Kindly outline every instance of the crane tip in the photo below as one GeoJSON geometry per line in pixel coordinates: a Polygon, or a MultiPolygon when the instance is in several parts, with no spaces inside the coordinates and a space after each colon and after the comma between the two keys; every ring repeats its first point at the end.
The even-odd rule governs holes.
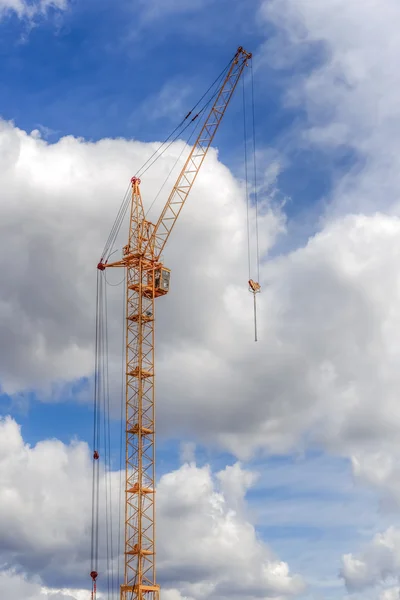
{"type": "Polygon", "coordinates": [[[245,54],[247,59],[251,59],[252,57],[252,53],[246,51],[243,47],[244,46],[239,46],[237,52],[237,54],[245,54]]]}

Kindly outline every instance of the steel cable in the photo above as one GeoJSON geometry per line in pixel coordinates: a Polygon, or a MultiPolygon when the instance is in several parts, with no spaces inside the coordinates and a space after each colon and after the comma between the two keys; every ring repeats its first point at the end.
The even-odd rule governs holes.
{"type": "MultiPolygon", "coordinates": [[[[232,58],[220,74],[209,87],[199,100],[187,114],[185,118],[180,123],[169,135],[149,158],[145,162],[136,173],[135,177],[142,177],[168,149],[173,143],[179,139],[182,135],[206,108],[218,92],[218,90],[198,113],[179,131],[179,129],[185,122],[214,86],[222,80],[230,66],[233,60],[232,58]],[[163,147],[178,130],[178,133],[175,136],[161,152],[160,151],[163,147]],[[154,157],[154,159],[148,166],[148,164],[154,157]]],[[[130,199],[129,191],[131,186],[129,185],[108,238],[101,259],[105,262],[108,258],[114,242],[118,234],[128,207],[130,199]]],[[[193,132],[189,139],[193,136],[193,132]]]]}

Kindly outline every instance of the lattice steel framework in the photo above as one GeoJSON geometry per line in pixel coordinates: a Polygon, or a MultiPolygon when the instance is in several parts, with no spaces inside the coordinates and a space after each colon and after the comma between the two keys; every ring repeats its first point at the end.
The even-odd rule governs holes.
{"type": "Polygon", "coordinates": [[[174,225],[191,189],[223,117],[245,66],[252,55],[239,47],[213,105],[179,176],[172,190],[165,206],[154,229],[153,238],[154,251],[156,258],[160,257],[174,225]]]}
{"type": "Polygon", "coordinates": [[[156,582],[155,555],[155,426],[154,379],[154,299],[169,292],[169,271],[159,261],[162,251],[190,191],[246,64],[251,55],[240,47],[234,57],[212,107],[156,225],[146,221],[139,187],[140,179],[132,177],[132,197],[128,245],[124,247],[122,260],[111,263],[99,263],[99,268],[114,267],[125,267],[127,273],[126,310],[126,467],[125,510],[125,571],[124,582],[121,586],[121,600],[159,600],[159,587],[156,582]]]}
{"type": "Polygon", "coordinates": [[[154,300],[160,293],[155,288],[155,271],[159,269],[153,258],[152,247],[148,245],[154,226],[145,220],[142,202],[139,188],[140,180],[132,178],[132,202],[129,238],[129,244],[124,248],[125,262],[127,270],[126,304],[126,467],[125,542],[125,580],[121,588],[121,599],[142,598],[145,594],[148,599],[159,600],[159,588],[156,584],[155,567],[155,504],[154,500],[155,488],[154,436],[155,432],[154,387],[154,300]]]}

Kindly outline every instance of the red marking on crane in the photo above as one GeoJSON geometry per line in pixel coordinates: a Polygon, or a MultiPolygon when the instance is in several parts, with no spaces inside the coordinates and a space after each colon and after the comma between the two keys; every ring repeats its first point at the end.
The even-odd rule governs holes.
{"type": "Polygon", "coordinates": [[[98,574],[96,571],[92,571],[90,574],[91,577],[93,581],[92,582],[92,596],[91,594],[92,600],[95,600],[96,596],[97,588],[96,581],[98,574]]]}
{"type": "Polygon", "coordinates": [[[99,270],[103,271],[105,270],[105,266],[103,262],[101,261],[100,261],[97,266],[97,270],[98,268],[99,270]]]}
{"type": "Polygon", "coordinates": [[[92,582],[92,592],[91,596],[92,600],[94,600],[96,599],[96,595],[97,589],[96,581],[98,574],[96,571],[92,571],[90,574],[91,577],[93,581],[92,582]]]}
{"type": "Polygon", "coordinates": [[[135,183],[140,184],[141,182],[140,178],[134,177],[131,178],[131,182],[134,186],[135,183]]]}
{"type": "Polygon", "coordinates": [[[99,459],[99,454],[97,450],[95,450],[93,456],[93,457],[95,460],[99,459]]]}

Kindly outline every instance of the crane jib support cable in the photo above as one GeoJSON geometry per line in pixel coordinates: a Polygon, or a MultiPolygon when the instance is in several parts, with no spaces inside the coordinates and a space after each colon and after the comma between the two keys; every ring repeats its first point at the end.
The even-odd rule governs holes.
{"type": "MultiPolygon", "coordinates": [[[[199,100],[161,144],[137,171],[134,176],[140,178],[166,151],[174,142],[178,140],[191,124],[198,119],[198,118],[207,107],[210,101],[214,97],[213,95],[204,107],[200,109],[184,127],[183,126],[188,119],[211,90],[212,90],[217,83],[219,88],[221,82],[234,59],[233,57],[220,74],[209,87],[199,100]],[[166,145],[169,140],[171,140],[167,146],[166,145]]],[[[103,252],[101,260],[99,264],[107,261],[111,249],[120,228],[128,207],[130,199],[129,193],[130,185],[125,194],[103,252]]]]}
{"type": "MultiPolygon", "coordinates": [[[[189,121],[201,129],[156,224],[150,223],[146,218],[140,191],[140,179],[133,176],[131,182],[129,236],[120,260],[110,262],[110,253],[129,203],[129,196],[124,198],[98,267],[94,420],[94,449],[99,453],[101,432],[99,412],[104,410],[103,441],[104,455],[105,493],[108,595],[113,594],[113,532],[111,520],[110,457],[110,445],[107,347],[108,343],[107,324],[107,302],[104,287],[107,283],[104,272],[107,268],[122,267],[125,271],[125,380],[125,504],[125,535],[123,551],[124,561],[124,576],[120,591],[120,600],[159,600],[159,586],[156,579],[155,538],[155,392],[154,384],[155,300],[169,292],[169,270],[161,263],[161,254],[190,192],[245,67],[252,55],[240,47],[223,73],[223,79],[202,108],[197,110],[202,98],[191,113],[183,121],[183,130],[189,121]],[[205,119],[200,127],[200,118],[204,113],[205,119]]],[[[93,592],[95,596],[98,567],[98,531],[99,527],[98,508],[98,455],[93,468],[92,547],[92,566],[93,592]]],[[[148,162],[138,172],[143,174],[148,167],[148,162]]],[[[251,281],[255,290],[259,284],[251,281]]]]}
{"type": "Polygon", "coordinates": [[[210,111],[199,133],[197,138],[165,205],[146,248],[152,248],[155,258],[159,259],[164,247],[182,209],[222,119],[244,69],[251,55],[240,47],[236,53],[227,74],[210,111]]]}

